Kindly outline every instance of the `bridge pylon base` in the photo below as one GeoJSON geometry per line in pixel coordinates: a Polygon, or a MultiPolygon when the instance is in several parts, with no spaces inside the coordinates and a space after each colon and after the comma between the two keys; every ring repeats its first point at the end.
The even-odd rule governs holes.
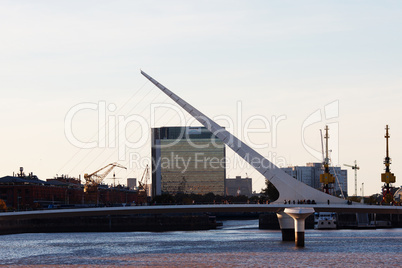
{"type": "Polygon", "coordinates": [[[314,212],[314,208],[305,208],[297,207],[295,208],[285,208],[284,212],[288,215],[293,218],[294,222],[295,230],[294,235],[295,233],[295,245],[298,247],[304,247],[305,234],[305,219],[314,212]]]}
{"type": "Polygon", "coordinates": [[[294,222],[293,218],[288,215],[282,211],[276,213],[278,219],[282,234],[282,241],[295,241],[295,231],[294,222]]]}

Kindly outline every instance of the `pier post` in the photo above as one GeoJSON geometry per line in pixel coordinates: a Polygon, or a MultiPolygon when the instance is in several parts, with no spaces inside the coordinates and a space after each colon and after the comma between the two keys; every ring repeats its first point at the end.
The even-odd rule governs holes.
{"type": "Polygon", "coordinates": [[[281,230],[282,234],[282,241],[295,241],[295,231],[294,222],[293,218],[288,215],[282,211],[276,213],[281,230]]]}
{"type": "Polygon", "coordinates": [[[314,208],[307,208],[298,207],[294,208],[285,208],[284,213],[285,213],[294,219],[294,223],[295,229],[294,233],[295,235],[295,245],[298,247],[304,247],[304,243],[305,223],[305,219],[314,212],[314,208]]]}

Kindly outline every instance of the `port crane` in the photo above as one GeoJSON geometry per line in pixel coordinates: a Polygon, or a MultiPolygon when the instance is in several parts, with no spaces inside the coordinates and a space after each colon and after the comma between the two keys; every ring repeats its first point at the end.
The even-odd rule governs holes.
{"type": "Polygon", "coordinates": [[[147,193],[147,186],[149,178],[150,178],[149,173],[149,167],[147,164],[146,167],[140,181],[139,182],[139,187],[138,187],[140,191],[145,191],[146,195],[147,193]],[[145,182],[144,180],[145,178],[145,182]]]}
{"type": "Polygon", "coordinates": [[[361,167],[357,166],[357,162],[355,159],[354,164],[354,165],[343,164],[345,165],[343,166],[350,167],[353,169],[354,169],[355,173],[355,194],[353,195],[357,196],[357,170],[361,169],[359,168],[361,167]]]}
{"type": "Polygon", "coordinates": [[[382,203],[393,203],[395,202],[391,191],[392,188],[391,183],[395,183],[396,179],[396,177],[390,170],[391,159],[389,156],[389,146],[388,139],[390,138],[388,125],[386,125],[386,133],[384,137],[386,138],[386,156],[384,160],[385,168],[385,173],[381,173],[381,182],[384,182],[383,191],[383,198],[382,203]]]}
{"type": "MultiPolygon", "coordinates": [[[[325,131],[325,135],[324,137],[326,141],[325,146],[325,156],[323,160],[324,172],[323,174],[320,174],[320,181],[323,185],[323,191],[328,194],[329,194],[330,184],[334,184],[335,182],[335,177],[330,173],[329,168],[330,163],[328,145],[328,141],[329,137],[328,132],[329,128],[326,124],[325,131]]],[[[324,155],[324,149],[323,151],[323,157],[324,155]]],[[[322,146],[323,148],[323,143],[322,146]]]]}
{"type": "Polygon", "coordinates": [[[102,183],[103,179],[116,167],[124,169],[128,169],[127,168],[115,162],[107,165],[90,174],[85,173],[84,175],[85,183],[84,188],[84,192],[92,191],[96,190],[98,186],[102,183]],[[99,174],[98,173],[100,172],[103,171],[103,173],[99,174]]]}

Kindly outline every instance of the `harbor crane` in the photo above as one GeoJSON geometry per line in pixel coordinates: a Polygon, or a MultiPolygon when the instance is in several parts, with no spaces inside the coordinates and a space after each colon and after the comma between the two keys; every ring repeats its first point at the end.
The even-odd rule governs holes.
{"type": "MultiPolygon", "coordinates": [[[[335,183],[335,177],[330,173],[329,168],[330,162],[328,146],[328,141],[329,137],[328,132],[329,128],[326,124],[325,131],[325,135],[324,137],[326,141],[325,146],[325,156],[323,160],[324,172],[323,174],[320,174],[320,181],[323,185],[323,189],[325,193],[329,194],[330,185],[335,183]]],[[[323,151],[323,157],[324,155],[324,149],[323,151]]]]}
{"type": "Polygon", "coordinates": [[[124,169],[128,169],[127,168],[115,162],[107,165],[90,174],[85,173],[84,175],[85,183],[84,188],[84,192],[92,191],[96,190],[98,186],[102,183],[103,179],[116,167],[124,169]],[[98,173],[102,171],[104,171],[103,173],[99,174],[98,173]]]}
{"type": "MultiPolygon", "coordinates": [[[[321,141],[322,151],[322,157],[323,161],[322,163],[325,173],[325,166],[326,164],[329,166],[328,146],[328,137],[329,139],[328,132],[328,126],[326,126],[326,137],[325,135],[326,141],[326,151],[327,157],[325,157],[324,150],[324,145],[322,131],[320,128],[321,141]]],[[[334,178],[334,183],[335,181],[335,177],[339,187],[341,194],[341,195],[344,199],[344,194],[338,178],[336,174],[336,172],[334,168],[333,169],[334,175],[333,177],[331,173],[330,175],[334,178]]],[[[328,169],[329,172],[329,167],[328,169]]],[[[321,178],[320,179],[321,181],[321,178]]],[[[328,192],[328,189],[327,190],[328,192]]]]}
{"type": "Polygon", "coordinates": [[[391,159],[389,156],[389,143],[388,139],[390,138],[388,125],[386,125],[386,133],[384,137],[386,138],[386,156],[384,160],[385,169],[385,173],[381,173],[381,182],[384,182],[383,191],[383,198],[382,203],[393,203],[395,202],[392,194],[391,188],[392,189],[391,183],[395,183],[396,179],[396,177],[390,170],[391,159]]]}
{"type": "Polygon", "coordinates": [[[354,164],[354,165],[343,164],[345,165],[343,166],[350,167],[353,169],[354,169],[355,173],[355,192],[354,196],[357,196],[357,170],[361,169],[359,168],[361,167],[357,166],[357,162],[355,159],[354,164]]]}
{"type": "Polygon", "coordinates": [[[147,193],[147,186],[150,175],[149,177],[149,167],[147,164],[146,167],[140,181],[139,182],[139,187],[138,187],[140,191],[145,191],[146,195],[147,193]],[[145,178],[145,182],[144,180],[145,178]]]}

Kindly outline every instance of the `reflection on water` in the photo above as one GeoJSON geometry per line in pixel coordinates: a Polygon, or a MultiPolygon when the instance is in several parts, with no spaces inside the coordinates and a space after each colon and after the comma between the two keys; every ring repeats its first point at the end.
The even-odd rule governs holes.
{"type": "Polygon", "coordinates": [[[400,261],[402,229],[362,230],[334,230],[328,231],[306,230],[306,248],[296,248],[293,242],[282,242],[280,231],[258,230],[258,220],[248,220],[246,221],[225,221],[222,229],[205,231],[152,233],[148,232],[114,233],[65,233],[43,234],[21,234],[0,236],[1,241],[0,260],[0,265],[38,265],[107,265],[158,266],[162,267],[171,266],[195,266],[212,267],[235,266],[239,267],[250,266],[256,267],[295,266],[315,267],[346,266],[381,266],[385,265],[400,266],[400,261]]]}

